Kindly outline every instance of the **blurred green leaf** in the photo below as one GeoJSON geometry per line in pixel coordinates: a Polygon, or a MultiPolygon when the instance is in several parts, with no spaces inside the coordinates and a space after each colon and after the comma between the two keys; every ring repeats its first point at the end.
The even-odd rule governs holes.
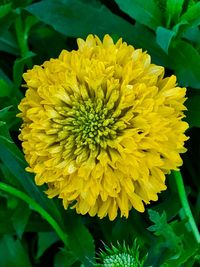
{"type": "Polygon", "coordinates": [[[8,131],[8,128],[6,122],[0,120],[0,140],[4,141],[4,142],[12,144],[14,143],[11,139],[10,135],[8,131]]]}
{"type": "MultiPolygon", "coordinates": [[[[9,135],[8,134],[8,130],[5,129],[5,128],[10,129],[17,125],[19,121],[19,119],[14,117],[16,117],[16,106],[12,105],[10,105],[0,110],[0,121],[3,121],[2,126],[4,125],[4,128],[1,128],[0,131],[1,133],[5,133],[3,135],[8,137],[8,141],[12,143],[12,141],[9,135]],[[6,123],[6,125],[3,124],[6,123]],[[13,119],[14,118],[16,119],[13,119]]],[[[13,90],[13,87],[9,87],[11,88],[10,91],[13,90]]],[[[7,98],[10,100],[7,102],[11,102],[10,99],[11,98],[7,98]]],[[[14,100],[14,98],[11,99],[14,100]]],[[[2,136],[2,134],[0,135],[2,136]]],[[[10,94],[11,96],[11,93],[10,94]]],[[[5,101],[4,102],[5,104],[5,101]]]]}
{"type": "Polygon", "coordinates": [[[17,207],[15,209],[13,214],[11,218],[13,225],[14,228],[19,238],[21,239],[22,235],[24,232],[29,219],[30,214],[31,212],[28,205],[22,201],[19,201],[17,207]]]}
{"type": "Polygon", "coordinates": [[[184,0],[167,0],[166,11],[167,23],[167,27],[169,27],[171,23],[176,24],[178,21],[179,17],[181,13],[184,2],[184,0]]]}
{"type": "Polygon", "coordinates": [[[62,250],[58,252],[55,256],[54,263],[54,267],[66,267],[73,266],[71,265],[77,261],[77,258],[70,252],[63,249],[62,250]]]}
{"type": "MultiPolygon", "coordinates": [[[[167,217],[165,211],[162,212],[162,215],[155,211],[150,209],[148,211],[150,220],[155,224],[147,228],[150,231],[154,232],[155,238],[151,242],[151,246],[148,255],[147,265],[154,266],[163,266],[161,267],[167,266],[180,267],[181,265],[176,264],[176,260],[183,256],[186,248],[184,241],[184,234],[186,231],[185,224],[184,220],[180,222],[176,220],[174,220],[170,223],[167,222],[167,217]]],[[[182,262],[186,262],[188,258],[185,258],[182,262]]],[[[192,237],[193,243],[194,241],[193,235],[189,234],[192,237]]]]}
{"type": "Polygon", "coordinates": [[[4,164],[0,163],[0,169],[2,173],[3,177],[2,175],[2,180],[6,181],[9,184],[13,185],[13,186],[21,189],[21,184],[17,181],[15,177],[10,171],[4,164]]]}
{"type": "Polygon", "coordinates": [[[34,16],[30,16],[30,15],[26,17],[24,24],[25,24],[24,27],[25,38],[27,38],[29,32],[32,27],[37,23],[38,23],[38,19],[34,16]]]}
{"type": "Polygon", "coordinates": [[[0,38],[0,51],[3,51],[14,55],[18,55],[19,53],[16,41],[12,34],[8,31],[7,31],[1,35],[0,38]]]}
{"type": "Polygon", "coordinates": [[[6,75],[4,71],[0,68],[0,79],[2,79],[6,81],[8,83],[10,84],[8,85],[12,85],[12,82],[10,78],[6,75]]]}
{"type": "Polygon", "coordinates": [[[37,259],[42,256],[42,255],[45,251],[46,250],[53,244],[59,240],[59,239],[55,232],[39,232],[38,235],[38,241],[37,252],[36,257],[37,259]]]}
{"type": "Polygon", "coordinates": [[[190,267],[197,266],[193,264],[195,263],[200,262],[200,247],[197,243],[192,234],[186,230],[185,226],[185,221],[182,220],[181,222],[174,222],[170,224],[172,227],[175,234],[180,236],[181,234],[182,240],[181,239],[182,246],[181,253],[177,258],[177,256],[173,254],[171,255],[167,258],[162,266],[171,267],[171,266],[176,267],[185,266],[190,267]]]}
{"type": "Polygon", "coordinates": [[[12,90],[11,86],[4,80],[2,79],[0,79],[0,97],[4,97],[9,96],[12,90]]]}
{"type": "Polygon", "coordinates": [[[11,4],[9,3],[1,6],[0,7],[0,14],[1,12],[0,19],[0,34],[5,33],[9,28],[17,16],[17,15],[16,11],[11,8],[11,4]]]}
{"type": "Polygon", "coordinates": [[[192,96],[187,99],[186,104],[188,111],[187,109],[186,115],[186,119],[190,126],[191,127],[200,127],[200,96],[198,95],[194,96],[192,96]]]}
{"type": "Polygon", "coordinates": [[[164,211],[161,216],[158,212],[157,212],[151,209],[148,210],[150,220],[155,224],[149,227],[148,226],[148,230],[154,232],[155,235],[163,237],[166,243],[168,243],[171,248],[176,250],[179,251],[181,250],[181,237],[180,237],[175,234],[171,225],[167,223],[167,219],[166,214],[164,211]]]}
{"type": "Polygon", "coordinates": [[[45,231],[48,232],[52,231],[52,228],[48,222],[46,221],[37,214],[36,213],[32,213],[31,216],[30,220],[29,220],[25,230],[27,232],[31,232],[38,233],[42,231],[45,232],[45,231]]]}
{"type": "MultiPolygon", "coordinates": [[[[4,234],[10,234],[14,233],[13,225],[11,223],[7,223],[10,222],[10,219],[12,215],[12,211],[7,208],[5,204],[6,203],[3,203],[1,196],[0,198],[0,203],[1,201],[0,208],[0,235],[2,236],[4,234]]],[[[0,266],[4,266],[2,265],[0,265],[0,266]]],[[[1,252],[0,254],[1,256],[1,252]]]]}
{"type": "MultiPolygon", "coordinates": [[[[174,218],[174,216],[176,216],[178,215],[181,208],[181,204],[180,201],[177,201],[177,191],[175,187],[173,187],[172,186],[170,183],[172,179],[168,179],[168,184],[169,182],[168,189],[168,190],[164,192],[163,191],[161,197],[160,195],[160,200],[152,209],[160,213],[162,213],[164,210],[166,214],[168,219],[170,220],[174,218]]],[[[173,185],[174,186],[174,183],[173,185]]]]}
{"type": "Polygon", "coordinates": [[[107,7],[103,5],[99,8],[99,3],[96,7],[94,4],[90,5],[80,1],[60,0],[57,1],[49,0],[32,4],[25,9],[34,15],[42,21],[50,25],[57,31],[67,36],[76,37],[85,37],[89,34],[96,34],[100,37],[104,36],[106,33],[113,34],[118,34],[118,36],[122,36],[126,40],[132,40],[132,25],[123,19],[118,16],[113,14],[107,7]]]}
{"type": "Polygon", "coordinates": [[[160,27],[159,26],[156,30],[156,40],[157,42],[163,50],[167,53],[168,53],[168,49],[170,45],[172,39],[175,35],[175,32],[166,28],[160,27]]]}
{"type": "Polygon", "coordinates": [[[195,27],[187,29],[184,33],[183,38],[185,38],[190,41],[194,43],[198,46],[200,47],[200,31],[199,27],[195,27]]]}
{"type": "Polygon", "coordinates": [[[39,204],[33,199],[23,192],[3,182],[0,182],[0,189],[24,201],[33,209],[39,213],[42,217],[48,221],[48,222],[53,228],[56,232],[57,234],[63,242],[65,246],[68,246],[68,237],[66,233],[64,232],[63,231],[56,220],[39,204]]]}
{"type": "MultiPolygon", "coordinates": [[[[63,227],[63,224],[61,216],[57,206],[53,200],[48,199],[44,193],[40,190],[38,186],[34,183],[33,176],[29,173],[25,171],[26,164],[23,158],[21,151],[17,148],[15,144],[9,142],[4,137],[3,139],[0,134],[0,147],[1,145],[0,154],[0,158],[2,161],[10,170],[17,180],[21,185],[26,193],[35,200],[46,210],[52,215],[52,217],[56,219],[59,224],[63,227]]],[[[7,131],[6,127],[4,130],[7,131]]],[[[9,136],[9,133],[6,134],[9,136]]]]}
{"type": "Polygon", "coordinates": [[[28,52],[27,52],[26,56],[22,58],[16,59],[15,64],[14,62],[13,73],[13,77],[14,83],[17,89],[18,88],[19,88],[22,82],[22,73],[23,75],[25,65],[27,65],[30,61],[30,59],[36,54],[30,51],[28,52]]]}
{"type": "Polygon", "coordinates": [[[14,126],[18,123],[18,119],[19,118],[13,119],[13,117],[15,118],[16,116],[16,110],[14,110],[13,105],[9,105],[11,106],[4,107],[4,108],[0,110],[0,137],[7,141],[7,142],[12,143],[14,142],[12,140],[9,133],[9,129],[14,126]]]}
{"type": "Polygon", "coordinates": [[[189,86],[195,88],[200,88],[200,55],[196,49],[190,44],[184,41],[179,40],[181,41],[176,41],[169,49],[169,55],[167,65],[174,70],[178,78],[179,84],[183,86],[189,86]]]}
{"type": "Polygon", "coordinates": [[[134,239],[136,239],[141,243],[148,243],[149,237],[149,233],[145,228],[143,218],[137,211],[132,210],[128,218],[129,219],[119,218],[113,222],[105,221],[103,223],[99,223],[105,235],[106,241],[107,242],[111,242],[115,243],[120,242],[118,243],[123,243],[124,240],[126,240],[126,243],[132,245],[134,239]],[[133,225],[133,221],[134,219],[134,223],[133,225]],[[108,240],[106,239],[109,238],[108,240]]]}
{"type": "MultiPolygon", "coordinates": [[[[18,43],[21,56],[22,59],[27,59],[28,57],[32,57],[29,55],[33,52],[29,51],[28,42],[29,30],[30,32],[31,27],[35,25],[38,21],[36,17],[32,16],[28,16],[24,19],[20,11],[19,14],[15,21],[15,29],[18,43]]],[[[27,61],[29,67],[32,67],[32,64],[29,58],[29,61],[27,61]]]]}
{"type": "Polygon", "coordinates": [[[198,26],[200,23],[200,2],[197,2],[197,3],[188,8],[188,10],[181,16],[180,20],[187,20],[185,21],[189,22],[189,26],[191,27],[198,26]]]}
{"type": "Polygon", "coordinates": [[[184,20],[182,21],[181,21],[175,25],[172,29],[176,34],[177,37],[182,37],[187,29],[188,29],[189,25],[188,27],[189,23],[185,20],[184,20]]]}
{"type": "Polygon", "coordinates": [[[30,267],[32,266],[28,257],[27,251],[24,248],[22,244],[18,239],[14,239],[13,237],[8,235],[5,235],[0,238],[0,266],[5,267],[30,267]]]}
{"type": "Polygon", "coordinates": [[[0,120],[6,120],[7,115],[9,110],[14,106],[11,105],[9,106],[4,108],[0,110],[0,120]]]}
{"type": "Polygon", "coordinates": [[[33,50],[36,54],[35,58],[34,56],[34,61],[40,64],[41,62],[41,64],[47,59],[51,58],[55,58],[59,55],[63,48],[68,49],[70,50],[71,48],[69,45],[69,41],[65,40],[68,38],[62,34],[58,32],[54,31],[55,30],[47,25],[42,24],[42,26],[38,27],[34,27],[31,31],[31,33],[29,37],[30,46],[34,48],[34,50],[33,50]],[[51,46],[48,45],[51,44],[51,46]],[[37,44],[39,43],[40,45],[37,44]]]}
{"type": "MultiPolygon", "coordinates": [[[[131,220],[127,220],[119,219],[115,221],[115,224],[109,225],[109,222],[107,223],[104,222],[101,226],[104,233],[106,239],[108,238],[112,240],[112,242],[123,242],[123,240],[128,240],[130,237],[130,232],[131,234],[132,235],[139,236],[140,230],[139,228],[138,230],[138,218],[137,215],[135,221],[134,225],[133,225],[131,220]],[[112,237],[111,235],[112,233],[112,237]]],[[[108,242],[111,240],[107,240],[105,240],[108,242]]],[[[145,239],[145,234],[144,237],[145,239]]]]}
{"type": "Polygon", "coordinates": [[[69,212],[71,213],[67,213],[66,218],[67,223],[66,223],[65,227],[69,237],[70,243],[70,249],[75,257],[76,257],[83,263],[88,267],[92,267],[93,266],[92,262],[94,262],[95,249],[94,242],[93,238],[89,231],[83,223],[81,216],[76,215],[78,214],[73,213],[69,212]]]}
{"type": "Polygon", "coordinates": [[[147,52],[151,55],[153,63],[160,65],[166,65],[167,59],[168,58],[166,54],[156,42],[156,40],[155,36],[153,32],[143,25],[139,24],[141,23],[136,23],[133,28],[132,35],[132,41],[129,43],[133,44],[134,47],[138,48],[142,48],[143,50],[147,50],[147,52]]]}
{"type": "Polygon", "coordinates": [[[19,203],[19,199],[14,196],[11,196],[6,194],[7,202],[7,208],[10,209],[14,210],[17,206],[19,203]]]}
{"type": "Polygon", "coordinates": [[[7,4],[0,5],[0,19],[8,14],[12,9],[12,4],[11,3],[7,3],[7,4]]]}
{"type": "Polygon", "coordinates": [[[127,1],[121,0],[115,0],[115,1],[119,6],[122,11],[126,13],[140,23],[145,25],[150,28],[155,30],[158,26],[162,25],[162,19],[160,11],[154,0],[142,1],[144,0],[125,0],[127,1]]]}
{"type": "Polygon", "coordinates": [[[33,2],[33,0],[10,0],[8,1],[12,2],[12,4],[14,8],[21,7],[25,7],[29,4],[33,2]]]}

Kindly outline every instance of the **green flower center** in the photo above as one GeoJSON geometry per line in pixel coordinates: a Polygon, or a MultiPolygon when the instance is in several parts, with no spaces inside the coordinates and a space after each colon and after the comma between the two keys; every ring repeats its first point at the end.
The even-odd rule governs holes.
{"type": "Polygon", "coordinates": [[[107,139],[113,139],[117,136],[116,130],[113,129],[113,125],[115,124],[115,120],[112,116],[112,112],[107,109],[102,100],[97,100],[93,102],[91,99],[78,103],[77,101],[73,104],[73,108],[74,114],[72,122],[73,127],[72,132],[76,137],[75,138],[77,146],[88,146],[91,150],[95,150],[98,145],[105,148],[107,139]]]}
{"type": "Polygon", "coordinates": [[[105,267],[138,267],[138,265],[133,256],[127,253],[119,253],[119,254],[107,256],[108,257],[104,258],[103,265],[105,267]]]}

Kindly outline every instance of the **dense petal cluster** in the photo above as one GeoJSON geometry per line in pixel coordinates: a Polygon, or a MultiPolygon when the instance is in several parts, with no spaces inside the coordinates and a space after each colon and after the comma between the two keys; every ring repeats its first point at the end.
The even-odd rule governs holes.
{"type": "Polygon", "coordinates": [[[21,112],[19,116],[23,119],[23,123],[20,136],[26,159],[30,166],[28,170],[36,173],[35,180],[37,185],[48,184],[47,193],[49,197],[57,196],[62,199],[65,209],[69,206],[74,207],[79,214],[97,215],[102,218],[108,215],[110,220],[115,219],[119,210],[122,216],[128,217],[130,209],[134,208],[140,212],[144,212],[144,205],[158,199],[157,194],[166,188],[164,175],[183,164],[179,154],[185,152],[184,142],[187,138],[184,133],[188,126],[186,122],[182,121],[183,115],[186,88],[176,87],[176,76],[164,78],[164,68],[150,63],[150,55],[119,40],[115,45],[110,35],[105,35],[102,43],[97,36],[89,35],[86,40],[78,39],[78,50],[69,52],[64,49],[58,58],[44,62],[42,66],[35,66],[23,76],[28,88],[25,97],[20,103],[19,108],[21,112]]]}

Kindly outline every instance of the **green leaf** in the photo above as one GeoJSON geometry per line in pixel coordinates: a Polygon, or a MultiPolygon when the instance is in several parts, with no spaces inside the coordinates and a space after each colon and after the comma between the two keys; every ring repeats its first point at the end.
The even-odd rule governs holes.
{"type": "MultiPolygon", "coordinates": [[[[1,134],[0,136],[0,158],[1,160],[15,177],[22,187],[24,191],[38,203],[47,211],[51,214],[53,218],[55,218],[58,223],[63,227],[63,223],[61,215],[59,210],[57,206],[54,201],[47,198],[47,197],[38,186],[34,183],[33,177],[34,176],[24,170],[27,165],[24,160],[21,152],[14,143],[9,143],[6,139],[1,137],[1,134]]],[[[6,134],[9,135],[9,133],[6,134]]]]}
{"type": "Polygon", "coordinates": [[[158,7],[154,1],[152,0],[145,1],[141,0],[125,0],[127,1],[121,0],[115,0],[115,1],[123,12],[127,13],[129,16],[133,18],[140,23],[145,25],[154,30],[159,26],[162,25],[162,19],[160,11],[158,7]]]}
{"type": "Polygon", "coordinates": [[[0,120],[0,140],[4,140],[7,144],[8,143],[12,144],[13,142],[8,131],[8,128],[6,122],[0,120]]]}
{"type": "Polygon", "coordinates": [[[0,39],[0,51],[2,51],[13,54],[14,55],[19,55],[19,52],[16,41],[14,37],[9,31],[5,31],[5,32],[1,34],[0,39]]]}
{"type": "Polygon", "coordinates": [[[56,232],[60,238],[63,242],[65,246],[68,246],[68,237],[66,233],[62,230],[56,220],[39,204],[34,200],[21,191],[3,182],[0,182],[0,189],[5,192],[9,193],[14,196],[24,201],[28,204],[29,204],[31,208],[38,212],[44,219],[46,219],[56,232]]]}
{"type": "MultiPolygon", "coordinates": [[[[6,127],[9,129],[10,129],[17,124],[18,124],[19,120],[19,118],[16,118],[16,115],[17,111],[13,109],[15,108],[16,110],[15,102],[14,105],[9,105],[9,106],[4,108],[0,110],[0,121],[3,121],[2,125],[3,127],[4,122],[6,123],[6,127]]],[[[3,133],[2,131],[4,131],[4,135],[7,136],[8,137],[8,141],[12,143],[12,141],[9,135],[8,134],[8,130],[2,129],[1,127],[0,132],[3,133]]],[[[18,131],[18,127],[17,125],[17,129],[18,131]]],[[[11,99],[14,100],[14,98],[11,99]]],[[[9,101],[10,103],[10,98],[9,101]]],[[[13,90],[13,87],[12,88],[13,90]]]]}
{"type": "Polygon", "coordinates": [[[16,207],[14,212],[11,218],[13,225],[14,228],[20,240],[24,232],[30,216],[31,211],[30,210],[27,204],[22,201],[19,201],[17,207],[16,207]]]}
{"type": "Polygon", "coordinates": [[[27,225],[26,228],[26,232],[33,232],[37,233],[42,231],[45,232],[45,231],[48,232],[52,231],[52,228],[50,224],[42,218],[36,214],[36,215],[33,216],[32,215],[31,220],[29,220],[27,225]]]}
{"type": "Polygon", "coordinates": [[[27,16],[25,20],[24,30],[25,34],[25,38],[27,36],[31,28],[37,23],[38,23],[38,19],[34,16],[27,16]]]}
{"type": "Polygon", "coordinates": [[[189,26],[188,27],[189,23],[185,20],[181,21],[175,25],[172,29],[176,34],[177,37],[181,37],[183,36],[185,31],[187,30],[189,26]]]}
{"type": "Polygon", "coordinates": [[[22,73],[23,75],[25,65],[27,65],[28,64],[30,59],[36,54],[34,53],[30,51],[29,51],[25,57],[17,59],[16,60],[14,64],[13,71],[13,77],[14,83],[17,89],[21,85],[22,79],[22,73]]]}
{"type": "MultiPolygon", "coordinates": [[[[10,218],[12,214],[12,211],[8,209],[7,208],[5,204],[3,202],[1,196],[0,199],[0,203],[1,201],[0,210],[0,235],[5,234],[13,234],[14,232],[13,226],[11,223],[7,223],[10,222],[10,218]]],[[[2,266],[1,264],[0,266],[2,266]]]]}
{"type": "Polygon", "coordinates": [[[173,48],[172,45],[169,49],[169,55],[167,64],[169,68],[171,68],[176,71],[175,72],[178,78],[179,84],[183,86],[189,86],[195,88],[200,88],[200,55],[196,49],[190,44],[184,41],[175,41],[173,48]]]}
{"type": "Polygon", "coordinates": [[[162,27],[158,27],[156,30],[156,40],[157,42],[163,50],[167,53],[168,53],[168,49],[172,40],[172,39],[175,35],[175,32],[168,29],[162,27]]]}
{"type": "Polygon", "coordinates": [[[144,228],[143,221],[143,217],[141,214],[134,210],[133,209],[130,213],[130,214],[128,219],[125,219],[119,218],[113,222],[107,221],[105,224],[105,220],[103,223],[100,223],[101,230],[102,230],[106,239],[105,242],[109,243],[111,239],[113,243],[117,243],[118,242],[123,243],[124,240],[129,240],[130,238],[133,239],[138,238],[136,239],[142,243],[147,243],[149,239],[149,232],[144,228]],[[134,219],[134,224],[132,223],[133,221],[134,219]]]}
{"type": "Polygon", "coordinates": [[[13,4],[10,3],[6,4],[0,5],[0,19],[7,15],[12,9],[12,5],[13,4]]]}
{"type": "Polygon", "coordinates": [[[132,40],[132,25],[123,19],[118,16],[113,14],[107,7],[103,5],[99,8],[99,3],[95,6],[93,2],[91,5],[80,1],[60,0],[57,1],[51,0],[47,1],[43,1],[30,5],[25,9],[34,15],[42,21],[50,25],[57,31],[67,36],[76,37],[81,37],[85,38],[89,34],[96,34],[100,37],[104,36],[106,33],[113,34],[124,37],[125,40],[132,40]]]}
{"type": "Polygon", "coordinates": [[[21,189],[20,183],[16,180],[16,178],[4,164],[0,163],[0,169],[2,173],[3,177],[2,175],[2,180],[6,181],[9,184],[13,185],[13,186],[21,189]]]}
{"type": "Polygon", "coordinates": [[[197,96],[192,96],[188,98],[186,102],[186,106],[188,110],[186,113],[186,119],[190,126],[191,127],[200,127],[200,96],[196,95],[197,96]]]}
{"type": "Polygon", "coordinates": [[[184,0],[167,0],[166,11],[167,23],[167,27],[169,27],[171,23],[174,24],[176,24],[178,22],[180,14],[181,14],[182,9],[184,2],[184,0]]]}
{"type": "Polygon", "coordinates": [[[0,109],[0,120],[6,120],[7,115],[9,110],[14,106],[11,105],[2,109],[0,109]]]}
{"type": "Polygon", "coordinates": [[[143,50],[147,50],[147,52],[151,55],[153,63],[160,65],[166,65],[167,60],[168,58],[166,54],[156,42],[156,39],[154,33],[146,27],[145,26],[138,23],[136,23],[133,28],[132,35],[132,41],[129,43],[133,44],[134,47],[138,48],[142,48],[143,50]]]}
{"type": "Polygon", "coordinates": [[[70,42],[66,41],[66,37],[62,34],[56,31],[48,25],[43,25],[43,27],[34,27],[31,32],[30,38],[29,39],[31,47],[34,47],[34,51],[37,55],[34,57],[34,61],[40,63],[42,63],[49,58],[55,58],[59,55],[63,48],[68,49],[66,50],[71,50],[70,42]],[[40,44],[38,47],[38,43],[40,44]],[[51,46],[48,45],[51,44],[51,46]]]}
{"type": "Polygon", "coordinates": [[[14,196],[10,196],[6,195],[7,197],[7,205],[8,209],[10,209],[14,210],[17,206],[19,203],[19,199],[14,196]]]}
{"type": "Polygon", "coordinates": [[[25,7],[32,2],[34,1],[32,0],[10,0],[12,3],[14,8],[21,7],[25,7]]]}
{"type": "Polygon", "coordinates": [[[149,227],[148,226],[148,230],[154,232],[154,234],[158,236],[162,236],[167,243],[169,243],[171,248],[179,251],[182,248],[180,247],[181,241],[181,237],[177,236],[173,230],[172,226],[171,225],[167,223],[167,219],[166,214],[164,211],[161,216],[158,212],[150,209],[148,211],[150,220],[155,224],[149,227]]]}
{"type": "Polygon", "coordinates": [[[45,251],[46,250],[53,244],[59,240],[59,239],[55,232],[39,232],[38,235],[38,244],[37,249],[38,247],[36,257],[37,259],[42,256],[42,255],[45,251]]]}
{"type": "Polygon", "coordinates": [[[32,266],[28,257],[28,253],[27,252],[22,245],[22,244],[18,239],[14,240],[14,238],[8,235],[4,235],[4,236],[0,238],[0,266],[9,267],[30,267],[32,266]]]}
{"type": "Polygon", "coordinates": [[[191,235],[184,231],[184,238],[183,243],[184,241],[185,245],[179,257],[173,257],[173,256],[167,260],[163,266],[167,266],[167,267],[171,266],[176,267],[185,266],[189,267],[198,266],[194,264],[198,262],[200,265],[200,249],[199,247],[191,237],[191,235]],[[188,264],[191,263],[191,265],[188,264]]]}
{"type": "Polygon", "coordinates": [[[77,258],[71,253],[72,252],[66,251],[63,249],[57,253],[54,260],[54,267],[66,267],[73,266],[71,265],[77,261],[77,258]]]}
{"type": "Polygon", "coordinates": [[[94,262],[95,249],[94,245],[94,241],[92,236],[84,224],[83,225],[82,217],[70,212],[71,213],[67,213],[66,218],[67,223],[65,225],[66,231],[68,234],[70,242],[70,249],[74,256],[76,257],[83,263],[88,267],[92,267],[93,266],[92,262],[94,262]]]}
{"type": "Polygon", "coordinates": [[[2,16],[0,18],[0,34],[1,34],[5,33],[13,22],[16,17],[17,17],[17,13],[12,8],[11,4],[9,3],[7,4],[6,4],[0,7],[0,12],[2,16]]]}
{"type": "Polygon", "coordinates": [[[181,16],[180,20],[184,20],[188,21],[190,27],[198,26],[200,23],[200,2],[197,3],[188,8],[188,10],[181,16]]]}
{"type": "Polygon", "coordinates": [[[0,79],[2,79],[6,81],[8,83],[10,84],[8,85],[12,85],[12,81],[10,79],[0,67],[0,79]]]}
{"type": "Polygon", "coordinates": [[[5,97],[9,96],[12,90],[12,88],[5,80],[1,79],[0,80],[0,97],[5,97]]]}
{"type": "Polygon", "coordinates": [[[190,41],[194,43],[196,43],[194,44],[200,47],[200,29],[197,27],[192,27],[194,28],[190,28],[184,32],[183,38],[185,38],[190,41]]]}
{"type": "MultiPolygon", "coordinates": [[[[16,18],[15,23],[15,29],[18,43],[21,56],[22,59],[27,59],[30,55],[32,52],[29,51],[28,42],[28,40],[29,32],[32,26],[38,22],[38,20],[33,16],[27,16],[24,20],[19,12],[19,16],[16,18]]],[[[32,67],[32,64],[30,58],[28,62],[27,60],[28,66],[28,67],[32,67]]]]}

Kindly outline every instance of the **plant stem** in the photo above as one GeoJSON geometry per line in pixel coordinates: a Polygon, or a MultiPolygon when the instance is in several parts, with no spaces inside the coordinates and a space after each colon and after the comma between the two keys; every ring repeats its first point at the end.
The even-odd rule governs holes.
{"type": "Polygon", "coordinates": [[[28,31],[26,28],[26,24],[25,26],[26,21],[24,22],[21,16],[21,12],[19,9],[19,13],[15,21],[15,28],[17,40],[20,52],[21,58],[22,59],[28,57],[25,64],[29,67],[27,68],[31,68],[33,64],[32,59],[29,55],[28,53],[30,53],[28,43],[28,31]]]}
{"type": "Polygon", "coordinates": [[[190,208],[186,194],[185,190],[182,176],[180,171],[173,171],[173,175],[174,175],[177,186],[180,199],[183,209],[190,225],[192,231],[197,242],[198,243],[200,243],[200,235],[196,224],[190,208]]]}
{"type": "Polygon", "coordinates": [[[13,187],[2,182],[0,182],[0,189],[15,196],[19,198],[31,206],[31,208],[40,214],[52,227],[63,242],[65,246],[68,246],[68,241],[67,236],[63,231],[55,220],[50,216],[48,212],[47,212],[38,204],[31,198],[21,191],[13,187]]]}
{"type": "Polygon", "coordinates": [[[23,27],[23,23],[21,18],[21,14],[19,13],[15,21],[15,27],[17,38],[18,43],[20,51],[21,56],[22,58],[25,57],[29,50],[27,41],[27,37],[24,31],[23,27]]]}

